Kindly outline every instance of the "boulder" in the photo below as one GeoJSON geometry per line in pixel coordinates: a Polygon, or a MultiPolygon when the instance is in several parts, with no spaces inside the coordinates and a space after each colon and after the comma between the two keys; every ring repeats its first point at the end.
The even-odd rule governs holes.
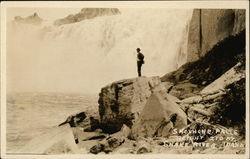
{"type": "Polygon", "coordinates": [[[88,127],[83,130],[86,132],[88,132],[95,131],[95,130],[100,128],[100,124],[98,119],[96,119],[92,116],[90,116],[89,119],[89,126],[86,126],[88,127]]]}
{"type": "Polygon", "coordinates": [[[99,143],[99,144],[96,145],[90,148],[90,153],[97,154],[103,151],[104,151],[104,147],[106,147],[104,145],[99,143]]]}
{"type": "Polygon", "coordinates": [[[102,89],[99,95],[99,101],[98,99],[99,106],[99,110],[100,120],[102,128],[105,132],[112,133],[119,131],[124,124],[130,127],[133,125],[133,119],[137,117],[137,115],[143,108],[153,91],[166,91],[165,86],[161,82],[160,78],[156,76],[157,77],[143,77],[123,80],[115,82],[103,88],[102,89]]]}
{"type": "Polygon", "coordinates": [[[130,135],[131,131],[131,129],[127,126],[124,124],[119,132],[117,132],[111,135],[113,137],[123,139],[129,138],[127,137],[130,135]]]}
{"type": "Polygon", "coordinates": [[[143,154],[152,152],[152,148],[151,148],[150,144],[144,141],[141,141],[137,144],[138,146],[136,150],[136,154],[143,154]]]}
{"type": "Polygon", "coordinates": [[[139,137],[145,137],[164,136],[168,136],[172,129],[175,128],[181,128],[187,125],[187,117],[183,110],[181,109],[179,105],[172,101],[168,94],[167,94],[163,92],[156,92],[151,95],[147,102],[138,119],[133,126],[131,134],[135,140],[139,137]]]}
{"type": "Polygon", "coordinates": [[[85,113],[86,112],[80,112],[82,113],[78,113],[74,115],[69,116],[66,120],[67,121],[65,121],[58,125],[61,126],[68,123],[71,127],[75,127],[80,125],[85,119],[87,117],[85,113]]]}

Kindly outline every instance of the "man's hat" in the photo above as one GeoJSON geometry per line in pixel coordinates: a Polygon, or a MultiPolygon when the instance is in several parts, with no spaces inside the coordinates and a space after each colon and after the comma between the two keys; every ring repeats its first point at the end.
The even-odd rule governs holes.
{"type": "Polygon", "coordinates": [[[140,48],[135,49],[138,51],[140,51],[140,48]]]}

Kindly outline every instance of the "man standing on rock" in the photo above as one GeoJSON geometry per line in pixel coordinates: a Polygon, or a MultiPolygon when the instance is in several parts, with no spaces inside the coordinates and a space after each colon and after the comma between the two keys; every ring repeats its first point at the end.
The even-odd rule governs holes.
{"type": "Polygon", "coordinates": [[[144,55],[139,51],[141,51],[140,48],[135,49],[137,50],[137,62],[138,74],[139,78],[141,75],[141,69],[143,63],[144,65],[144,55]]]}

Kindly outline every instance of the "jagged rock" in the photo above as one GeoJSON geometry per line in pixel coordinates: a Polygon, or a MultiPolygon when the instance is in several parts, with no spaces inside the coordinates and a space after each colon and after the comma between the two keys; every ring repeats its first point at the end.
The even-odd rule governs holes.
{"type": "Polygon", "coordinates": [[[130,134],[131,133],[131,129],[127,126],[124,124],[119,132],[117,132],[111,135],[113,137],[123,139],[127,138],[130,134]]]}
{"type": "Polygon", "coordinates": [[[149,143],[148,143],[144,141],[145,142],[141,141],[137,144],[138,146],[138,147],[136,151],[136,154],[143,154],[148,153],[152,151],[152,149],[149,143]]]}
{"type": "Polygon", "coordinates": [[[90,148],[90,153],[97,154],[103,151],[104,151],[104,145],[102,144],[98,144],[90,148]]]}
{"type": "Polygon", "coordinates": [[[58,125],[61,126],[65,124],[69,123],[70,126],[73,127],[79,126],[81,123],[82,122],[83,122],[86,117],[86,116],[85,112],[80,112],[82,113],[78,113],[74,115],[69,116],[66,120],[67,121],[65,121],[62,123],[58,125]]]}
{"type": "Polygon", "coordinates": [[[168,136],[170,132],[173,128],[181,128],[187,125],[187,117],[183,110],[181,109],[179,105],[178,105],[167,96],[169,95],[162,92],[158,92],[151,95],[146,104],[140,115],[138,120],[135,123],[132,128],[132,134],[133,138],[144,137],[164,136],[168,136]]]}
{"type": "Polygon", "coordinates": [[[115,8],[83,8],[79,13],[72,15],[72,14],[67,16],[67,17],[60,19],[59,19],[54,22],[54,25],[61,26],[59,25],[74,23],[79,22],[83,20],[90,19],[97,17],[104,16],[115,15],[120,14],[120,13],[119,9],[115,8]]]}
{"type": "Polygon", "coordinates": [[[106,138],[96,145],[95,145],[90,148],[90,152],[94,154],[97,154],[101,152],[109,153],[113,151],[115,150],[113,149],[115,149],[121,145],[125,142],[125,139],[121,138],[118,138],[110,136],[106,138]]]}
{"type": "Polygon", "coordinates": [[[15,16],[14,21],[14,22],[18,23],[22,23],[29,24],[38,25],[42,23],[43,19],[39,17],[37,13],[34,13],[34,14],[25,18],[23,18],[19,16],[15,16]]]}
{"type": "Polygon", "coordinates": [[[147,100],[149,98],[153,91],[158,91],[162,90],[166,93],[165,87],[162,85],[159,77],[139,77],[141,78],[128,79],[115,82],[103,88],[102,89],[99,95],[99,101],[98,99],[99,107],[99,112],[102,128],[105,132],[113,133],[119,131],[124,124],[130,127],[133,125],[133,119],[136,118],[138,112],[142,112],[141,111],[147,100]]]}
{"type": "Polygon", "coordinates": [[[89,126],[86,126],[88,127],[83,130],[86,132],[88,132],[95,131],[95,130],[100,128],[101,127],[100,124],[99,120],[94,118],[95,117],[91,116],[89,118],[89,126]]]}
{"type": "Polygon", "coordinates": [[[118,147],[123,143],[124,143],[125,140],[120,138],[110,137],[112,138],[108,138],[107,140],[109,147],[110,148],[114,149],[118,147]]]}

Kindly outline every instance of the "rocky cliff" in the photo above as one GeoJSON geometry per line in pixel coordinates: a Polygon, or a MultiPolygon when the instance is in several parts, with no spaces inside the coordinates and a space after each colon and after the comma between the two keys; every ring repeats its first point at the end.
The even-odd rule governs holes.
{"type": "Polygon", "coordinates": [[[241,31],[245,29],[245,10],[231,9],[195,9],[193,12],[192,18],[190,23],[188,39],[187,54],[187,61],[189,62],[194,61],[202,57],[217,44],[217,43],[231,35],[236,35],[241,31]]]}
{"type": "Polygon", "coordinates": [[[19,16],[17,16],[14,18],[14,22],[18,23],[22,23],[29,24],[38,25],[42,23],[43,19],[40,17],[39,16],[37,13],[34,13],[33,15],[23,18],[19,16]]]}
{"type": "Polygon", "coordinates": [[[90,19],[97,17],[103,16],[107,16],[120,14],[120,11],[118,9],[114,8],[83,8],[79,13],[72,15],[74,14],[69,15],[66,17],[61,19],[55,20],[54,25],[61,26],[59,25],[74,23],[79,22],[83,20],[90,19]]]}

